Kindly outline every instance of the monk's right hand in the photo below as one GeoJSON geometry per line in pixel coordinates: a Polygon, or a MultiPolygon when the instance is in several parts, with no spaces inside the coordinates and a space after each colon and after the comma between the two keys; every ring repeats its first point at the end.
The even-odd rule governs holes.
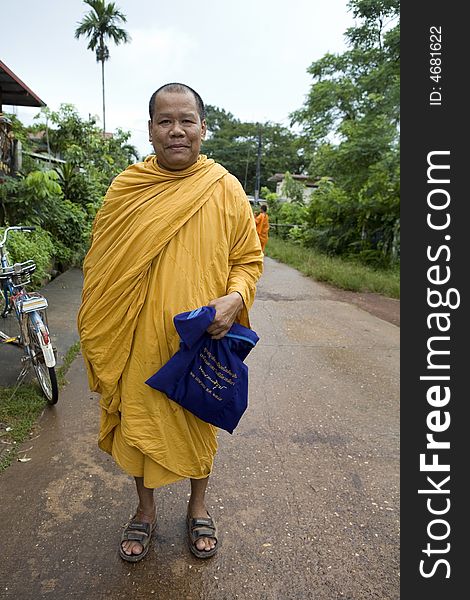
{"type": "Polygon", "coordinates": [[[213,339],[221,339],[230,329],[240,311],[243,307],[243,301],[241,296],[237,291],[213,300],[208,303],[208,306],[213,306],[216,310],[216,314],[214,320],[208,328],[207,331],[213,339]]]}

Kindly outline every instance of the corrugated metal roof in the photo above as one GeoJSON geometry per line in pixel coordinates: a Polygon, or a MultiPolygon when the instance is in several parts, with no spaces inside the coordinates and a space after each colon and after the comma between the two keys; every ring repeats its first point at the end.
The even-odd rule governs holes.
{"type": "Polygon", "coordinates": [[[1,108],[1,104],[17,106],[26,106],[39,107],[46,106],[46,103],[44,102],[27,86],[0,60],[0,110],[1,108]]]}

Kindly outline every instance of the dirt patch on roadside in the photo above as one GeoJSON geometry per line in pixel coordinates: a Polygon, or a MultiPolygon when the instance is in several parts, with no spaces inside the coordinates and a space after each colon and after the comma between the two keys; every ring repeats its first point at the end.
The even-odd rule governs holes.
{"type": "Polygon", "coordinates": [[[357,292],[342,290],[327,284],[328,288],[337,300],[354,304],[373,315],[378,317],[399,327],[400,325],[400,300],[386,297],[380,294],[368,292],[357,292]]]}

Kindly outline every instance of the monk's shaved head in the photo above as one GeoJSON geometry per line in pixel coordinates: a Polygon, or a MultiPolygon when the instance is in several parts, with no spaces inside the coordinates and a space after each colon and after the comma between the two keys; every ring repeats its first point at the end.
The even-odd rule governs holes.
{"type": "Polygon", "coordinates": [[[155,101],[158,94],[162,92],[183,93],[188,93],[192,94],[195,100],[197,108],[201,121],[205,120],[205,107],[201,97],[195,90],[185,84],[175,82],[166,84],[157,89],[152,95],[149,102],[149,108],[150,120],[153,120],[154,111],[155,107],[155,101]]]}

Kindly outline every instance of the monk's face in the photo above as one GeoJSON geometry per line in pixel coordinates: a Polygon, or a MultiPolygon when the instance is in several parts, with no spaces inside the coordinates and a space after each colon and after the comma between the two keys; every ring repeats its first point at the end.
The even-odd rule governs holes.
{"type": "Polygon", "coordinates": [[[206,125],[205,120],[201,120],[193,94],[184,92],[177,92],[163,91],[156,95],[153,118],[149,122],[149,135],[160,166],[168,170],[183,170],[196,162],[199,155],[201,144],[206,132],[206,125]]]}

